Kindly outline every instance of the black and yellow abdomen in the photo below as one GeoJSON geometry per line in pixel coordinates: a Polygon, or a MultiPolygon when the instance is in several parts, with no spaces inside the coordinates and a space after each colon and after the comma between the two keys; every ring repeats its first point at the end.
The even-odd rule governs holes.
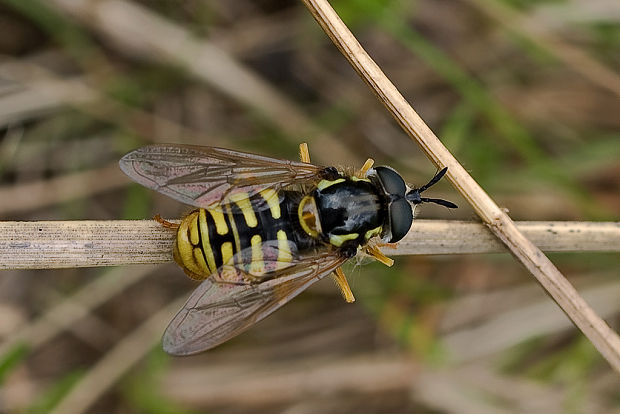
{"type": "Polygon", "coordinates": [[[199,280],[205,279],[227,265],[235,266],[256,277],[260,276],[290,262],[295,251],[315,245],[316,241],[302,230],[298,223],[297,209],[302,195],[297,192],[277,192],[268,188],[251,197],[246,193],[237,193],[228,197],[227,201],[211,208],[201,208],[193,211],[183,219],[178,229],[174,250],[174,259],[191,278],[199,280]]]}

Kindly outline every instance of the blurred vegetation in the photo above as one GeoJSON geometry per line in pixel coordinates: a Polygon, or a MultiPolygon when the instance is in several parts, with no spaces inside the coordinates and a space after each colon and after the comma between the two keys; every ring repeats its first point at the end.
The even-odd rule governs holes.
{"type": "MultiPolygon", "coordinates": [[[[398,170],[413,183],[425,182],[435,169],[389,117],[299,2],[277,0],[85,2],[70,9],[61,2],[2,0],[0,6],[0,192],[24,190],[17,196],[0,198],[0,214],[3,220],[132,219],[181,216],[188,208],[130,183],[108,169],[128,150],[152,142],[176,142],[232,147],[295,160],[298,142],[307,141],[315,163],[360,165],[369,156],[398,170]],[[214,46],[243,71],[200,72],[213,61],[176,58],[163,47],[171,26],[185,34],[175,50],[182,56],[190,41],[203,42],[205,54],[214,46]],[[67,196],[53,184],[58,178],[82,172],[87,183],[78,195],[67,196]],[[242,72],[273,93],[258,105],[250,98],[256,92],[242,72]],[[119,32],[124,17],[135,16],[136,6],[144,18],[133,23],[134,32],[119,32]],[[28,194],[31,183],[49,183],[50,194],[28,194]],[[347,159],[334,158],[336,144],[345,146],[347,159]],[[291,112],[274,117],[275,109],[284,107],[291,112]],[[148,33],[152,43],[139,38],[139,33],[148,33]],[[239,85],[234,93],[219,86],[239,85]]],[[[437,412],[534,412],[605,413],[620,410],[619,380],[589,342],[574,329],[521,268],[507,255],[399,258],[392,269],[376,264],[347,268],[357,303],[346,306],[331,282],[320,283],[249,332],[206,354],[177,360],[151,350],[158,337],[145,341],[142,362],[115,367],[125,375],[99,396],[87,412],[179,413],[308,412],[368,413],[437,412]],[[557,319],[531,317],[542,303],[557,319]],[[465,344],[457,341],[469,332],[483,332],[465,344]],[[491,351],[476,351],[488,343],[501,344],[491,351]],[[337,385],[321,387],[336,375],[337,385]],[[325,379],[309,384],[307,378],[325,379]]],[[[582,1],[482,0],[403,1],[333,0],[333,6],[378,63],[469,172],[516,220],[620,220],[620,172],[620,11],[616,0],[596,0],[597,9],[582,1]],[[580,52],[576,60],[564,60],[557,52],[567,45],[580,52]],[[606,85],[597,64],[614,74],[606,85]]],[[[194,287],[177,268],[154,268],[96,306],[72,301],[88,283],[109,275],[92,269],[41,272],[7,271],[0,275],[0,412],[49,412],[73,394],[94,392],[80,387],[80,379],[159,310],[194,287]],[[68,331],[56,331],[46,312],[58,304],[70,304],[88,315],[68,331]]],[[[552,259],[582,292],[593,292],[588,301],[605,309],[604,318],[617,330],[619,306],[600,295],[618,288],[616,254],[553,254],[552,259]]],[[[445,182],[433,194],[455,201],[461,208],[455,213],[428,206],[419,215],[426,218],[475,220],[473,212],[445,182]]],[[[137,270],[126,268],[128,279],[137,270]]]]}

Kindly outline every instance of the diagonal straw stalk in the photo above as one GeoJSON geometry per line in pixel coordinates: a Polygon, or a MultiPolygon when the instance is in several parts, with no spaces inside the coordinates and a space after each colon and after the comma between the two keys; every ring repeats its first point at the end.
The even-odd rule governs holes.
{"type": "Polygon", "coordinates": [[[471,205],[489,229],[509,248],[511,252],[532,274],[573,322],[586,336],[617,372],[620,372],[620,337],[596,314],[546,256],[518,230],[513,221],[508,217],[463,168],[404,98],[362,47],[326,0],[302,0],[322,28],[409,136],[418,144],[433,163],[439,168],[448,167],[447,177],[455,187],[471,205]]]}

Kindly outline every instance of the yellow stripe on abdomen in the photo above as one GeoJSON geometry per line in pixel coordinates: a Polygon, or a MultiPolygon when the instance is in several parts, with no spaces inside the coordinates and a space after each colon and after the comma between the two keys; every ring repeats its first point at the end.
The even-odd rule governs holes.
{"type": "Polygon", "coordinates": [[[275,190],[271,189],[266,189],[261,191],[260,190],[260,194],[263,198],[268,204],[273,219],[277,220],[281,217],[281,213],[280,202],[278,194],[275,190]]]}
{"type": "Polygon", "coordinates": [[[278,230],[277,234],[278,246],[278,253],[277,264],[276,268],[279,269],[289,266],[286,264],[292,262],[292,253],[290,248],[290,244],[286,232],[283,230],[278,230]]]}
{"type": "Polygon", "coordinates": [[[195,246],[199,244],[199,234],[198,217],[196,214],[192,214],[193,217],[189,221],[188,227],[189,231],[189,239],[191,244],[195,246]]]}
{"type": "Polygon", "coordinates": [[[230,227],[230,229],[233,235],[235,247],[235,252],[238,252],[237,253],[241,251],[240,241],[240,237],[233,214],[232,209],[230,205],[225,205],[223,207],[226,211],[230,227]]]}
{"type": "Polygon", "coordinates": [[[232,242],[225,242],[221,245],[222,261],[222,265],[232,264],[231,262],[233,255],[233,247],[232,242]]]}
{"type": "Polygon", "coordinates": [[[193,256],[195,264],[200,268],[205,270],[209,275],[213,272],[208,270],[210,269],[205,261],[205,259],[202,250],[198,247],[194,247],[193,252],[193,256]]]}
{"type": "Polygon", "coordinates": [[[258,222],[254,211],[249,198],[249,194],[245,192],[237,193],[230,196],[229,199],[237,205],[241,211],[248,227],[253,228],[257,226],[258,222]]]}
{"type": "Polygon", "coordinates": [[[177,238],[175,243],[174,256],[175,261],[184,268],[187,274],[196,279],[205,279],[211,272],[204,259],[202,251],[200,247],[200,238],[199,213],[195,211],[182,220],[177,232],[177,238]]]}
{"type": "Polygon", "coordinates": [[[217,208],[212,209],[207,209],[214,221],[216,228],[217,233],[220,235],[226,235],[228,232],[228,227],[226,221],[222,212],[217,208]]]}
{"type": "Polygon", "coordinates": [[[265,265],[263,257],[262,244],[262,239],[260,235],[253,235],[250,242],[251,246],[251,256],[250,273],[255,276],[259,276],[265,274],[265,265]]]}
{"type": "Polygon", "coordinates": [[[217,269],[215,262],[215,258],[209,238],[209,232],[206,215],[206,211],[204,209],[200,209],[198,219],[202,244],[202,249],[206,258],[206,263],[210,272],[210,273],[214,273],[217,269]]]}

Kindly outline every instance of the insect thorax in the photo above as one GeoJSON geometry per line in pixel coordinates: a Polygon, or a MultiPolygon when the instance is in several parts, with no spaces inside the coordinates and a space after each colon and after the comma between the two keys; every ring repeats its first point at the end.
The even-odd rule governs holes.
{"type": "Polygon", "coordinates": [[[357,246],[363,245],[371,238],[381,233],[384,220],[384,211],[380,194],[376,186],[366,179],[360,179],[353,177],[342,177],[335,180],[323,180],[319,182],[313,196],[317,207],[323,239],[336,247],[357,246]]]}

